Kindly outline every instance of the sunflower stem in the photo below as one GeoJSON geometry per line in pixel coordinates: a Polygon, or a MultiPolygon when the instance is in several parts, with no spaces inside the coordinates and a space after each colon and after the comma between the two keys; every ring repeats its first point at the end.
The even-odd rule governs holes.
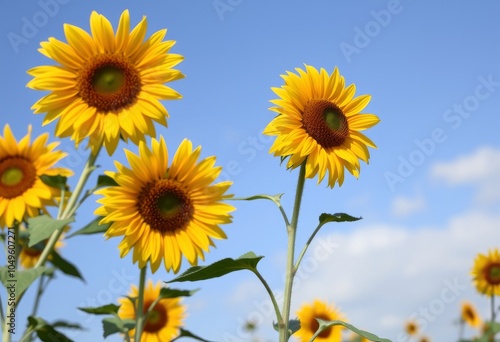
{"type": "MultiPolygon", "coordinates": [[[[82,192],[85,185],[91,174],[95,168],[95,163],[100,151],[101,147],[99,147],[95,154],[91,152],[82,172],[79,179],[74,191],[71,195],[65,208],[61,215],[58,215],[59,219],[63,220],[68,218],[72,216],[78,207],[77,202],[82,192]]],[[[63,231],[64,227],[62,227],[54,231],[50,237],[38,261],[35,266],[35,268],[44,265],[52,251],[56,243],[59,239],[63,231]]]]}
{"type": "MultiPolygon", "coordinates": [[[[11,334],[9,329],[15,330],[15,326],[13,327],[10,326],[10,321],[9,316],[15,315],[16,311],[16,306],[19,300],[20,295],[17,291],[16,284],[17,281],[16,276],[18,266],[18,262],[19,252],[20,251],[18,238],[19,234],[19,224],[15,223],[13,228],[8,228],[7,237],[7,241],[8,247],[10,242],[9,236],[10,230],[14,229],[13,241],[14,239],[14,257],[13,262],[14,266],[14,270],[13,272],[9,269],[7,282],[12,282],[14,287],[14,297],[12,301],[7,288],[6,291],[6,306],[5,319],[2,325],[3,325],[2,342],[11,342],[11,334]]],[[[11,249],[8,248],[8,256],[13,256],[10,252],[11,249]]],[[[10,267],[11,263],[6,262],[10,267]]],[[[13,260],[11,259],[7,257],[8,260],[13,260]]]]}
{"type": "Polygon", "coordinates": [[[294,273],[297,272],[298,269],[302,259],[315,236],[319,231],[323,224],[320,223],[316,228],[304,246],[294,266],[294,273]]]}
{"type": "Polygon", "coordinates": [[[288,236],[287,255],[286,275],[283,307],[282,316],[282,320],[279,324],[279,342],[287,342],[290,336],[289,329],[289,322],[290,312],[293,281],[295,273],[294,268],[294,258],[296,234],[298,220],[305,180],[305,161],[301,164],[300,168],[295,197],[294,206],[291,222],[287,229],[288,236]]]}
{"type": "Polygon", "coordinates": [[[277,322],[281,322],[284,320],[283,319],[280,312],[278,304],[274,295],[270,287],[262,275],[256,269],[251,271],[259,278],[269,295],[273,305],[276,314],[277,320],[277,322]]]}
{"type": "Polygon", "coordinates": [[[492,294],[491,299],[491,322],[494,323],[496,319],[495,301],[495,296],[496,295],[492,294]]]}
{"type": "Polygon", "coordinates": [[[137,306],[135,311],[136,319],[135,335],[134,342],[140,342],[143,329],[146,316],[145,318],[143,309],[144,303],[144,294],[145,282],[147,270],[147,265],[140,269],[140,274],[139,285],[138,296],[136,302],[137,306]]]}

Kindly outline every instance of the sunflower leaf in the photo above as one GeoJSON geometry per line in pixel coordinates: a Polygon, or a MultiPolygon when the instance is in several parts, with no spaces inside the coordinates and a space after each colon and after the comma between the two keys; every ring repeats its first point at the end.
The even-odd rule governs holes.
{"type": "Polygon", "coordinates": [[[33,246],[39,242],[45,240],[55,231],[62,228],[72,222],[74,222],[74,217],[62,220],[54,219],[48,215],[43,215],[35,217],[28,219],[29,231],[30,235],[29,240],[29,247],[33,246]]]}
{"type": "Polygon", "coordinates": [[[53,176],[43,175],[40,178],[44,184],[45,184],[51,187],[61,189],[65,189],[67,181],[67,177],[66,177],[58,175],[53,176]]]}
{"type": "Polygon", "coordinates": [[[194,290],[183,290],[168,288],[162,288],[160,291],[160,297],[163,298],[172,298],[183,297],[187,297],[192,295],[198,291],[198,289],[194,290]]]}
{"type": "Polygon", "coordinates": [[[116,316],[112,317],[107,317],[102,320],[103,328],[103,337],[105,338],[113,334],[118,333],[122,333],[126,334],[130,330],[135,328],[135,320],[129,319],[125,319],[123,320],[116,316]]]}
{"type": "Polygon", "coordinates": [[[112,314],[116,314],[120,307],[114,304],[109,304],[98,307],[89,307],[77,308],[80,310],[87,313],[91,314],[100,315],[105,314],[107,315],[112,314]]]}
{"type": "Polygon", "coordinates": [[[85,282],[85,280],[75,265],[74,265],[62,257],[55,251],[51,252],[51,257],[50,262],[57,268],[67,275],[68,275],[79,278],[83,281],[85,282]]]}
{"type": "MultiPolygon", "coordinates": [[[[71,342],[73,341],[66,336],[55,329],[53,325],[49,324],[42,319],[38,317],[29,316],[28,319],[29,324],[28,328],[36,332],[39,339],[44,342],[60,341],[63,342],[71,342]]],[[[70,327],[75,328],[75,324],[70,326],[66,323],[65,327],[70,327]]],[[[77,325],[77,327],[81,329],[81,327],[77,325]]]]}
{"type": "Polygon", "coordinates": [[[8,286],[15,286],[16,298],[18,298],[40,275],[47,271],[47,267],[42,266],[30,269],[12,272],[6,267],[0,267],[0,280],[5,287],[8,288],[8,286]]]}
{"type": "Polygon", "coordinates": [[[229,273],[242,270],[249,270],[255,273],[258,262],[264,257],[262,256],[256,256],[254,252],[249,252],[236,259],[226,258],[207,266],[195,266],[188,269],[182,274],[166,283],[190,281],[194,281],[205,280],[220,277],[229,273]]]}
{"type": "Polygon", "coordinates": [[[329,213],[322,213],[319,217],[319,221],[321,225],[323,225],[330,222],[351,222],[360,220],[362,217],[357,218],[347,214],[343,213],[327,214],[329,213]]]}
{"type": "Polygon", "coordinates": [[[112,223],[108,223],[101,225],[98,223],[101,221],[102,217],[96,217],[94,220],[82,228],[69,235],[67,238],[73,237],[79,235],[88,235],[92,234],[105,233],[111,224],[112,223]]]}
{"type": "Polygon", "coordinates": [[[100,188],[110,186],[117,186],[118,184],[114,179],[109,176],[105,175],[99,175],[98,177],[97,184],[96,188],[100,188]]]}
{"type": "Polygon", "coordinates": [[[245,200],[249,201],[253,200],[264,199],[270,200],[279,205],[280,203],[281,198],[283,195],[284,194],[270,195],[263,194],[259,194],[253,196],[241,198],[231,198],[234,200],[245,200]]]}
{"type": "Polygon", "coordinates": [[[181,338],[182,337],[189,337],[199,341],[206,342],[211,342],[209,341],[204,339],[194,334],[187,330],[181,328],[179,336],[172,340],[172,342],[177,340],[181,338]]]}
{"type": "Polygon", "coordinates": [[[371,341],[376,342],[391,342],[391,340],[379,337],[373,334],[357,328],[352,325],[345,322],[339,320],[327,321],[317,318],[316,319],[319,324],[318,330],[316,332],[312,337],[310,341],[313,341],[315,337],[319,336],[323,330],[334,326],[341,325],[348,329],[365,338],[371,341]]]}

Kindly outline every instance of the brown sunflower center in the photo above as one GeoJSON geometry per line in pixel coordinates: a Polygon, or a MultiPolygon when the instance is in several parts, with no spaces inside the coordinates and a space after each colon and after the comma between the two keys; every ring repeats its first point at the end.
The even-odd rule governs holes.
{"type": "Polygon", "coordinates": [[[485,271],[485,277],[487,282],[491,285],[500,285],[500,262],[493,262],[486,266],[485,271]]]}
{"type": "Polygon", "coordinates": [[[474,322],[476,318],[475,312],[470,307],[466,307],[463,314],[464,316],[464,320],[471,322],[474,322]]]}
{"type": "Polygon", "coordinates": [[[21,157],[8,157],[0,161],[0,196],[8,199],[17,197],[23,194],[24,192],[32,187],[36,180],[36,169],[31,161],[21,157]]]}
{"type": "MultiPolygon", "coordinates": [[[[166,326],[168,322],[168,316],[167,311],[165,307],[159,303],[157,303],[151,312],[148,318],[144,327],[144,331],[152,333],[157,332],[166,326]]],[[[148,310],[152,303],[152,302],[145,302],[143,307],[144,313],[148,310]]]]}
{"type": "MultiPolygon", "coordinates": [[[[321,320],[329,321],[331,320],[328,316],[324,315],[319,315],[312,318],[310,322],[311,331],[314,333],[318,330],[319,326],[319,324],[316,318],[323,319],[321,320]]],[[[323,338],[328,338],[332,332],[333,326],[322,331],[318,336],[318,337],[323,338]]]]}
{"type": "Polygon", "coordinates": [[[185,228],[193,216],[194,208],[188,193],[180,184],[173,180],[169,179],[162,179],[148,184],[142,191],[138,199],[138,209],[144,221],[153,229],[163,233],[170,232],[185,228]]]}
{"type": "Polygon", "coordinates": [[[310,100],[305,106],[303,114],[303,125],[307,133],[314,139],[324,148],[329,148],[339,146],[342,144],[348,135],[349,131],[348,122],[346,117],[343,113],[341,109],[331,102],[326,100],[310,100]]]}
{"type": "Polygon", "coordinates": [[[89,106],[97,108],[101,112],[116,112],[134,103],[141,89],[141,79],[138,71],[124,56],[113,54],[103,54],[95,57],[81,70],[79,77],[79,93],[81,97],[89,106]]]}

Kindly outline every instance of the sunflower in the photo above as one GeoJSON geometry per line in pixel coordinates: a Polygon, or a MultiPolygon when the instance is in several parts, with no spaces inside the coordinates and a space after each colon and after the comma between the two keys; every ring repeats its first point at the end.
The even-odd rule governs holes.
{"type": "Polygon", "coordinates": [[[481,293],[490,296],[500,296],[500,251],[496,248],[489,251],[488,255],[478,254],[475,260],[473,268],[471,272],[476,289],[481,293]]]}
{"type": "MultiPolygon", "coordinates": [[[[301,327],[294,335],[302,342],[308,342],[318,329],[319,325],[317,318],[327,321],[336,320],[341,320],[345,321],[345,317],[340,311],[333,307],[328,305],[324,302],[316,300],[311,304],[305,304],[297,311],[297,315],[300,322],[301,327]]],[[[341,326],[335,326],[327,329],[320,333],[315,340],[317,342],[341,342],[343,327],[341,326]]]]}
{"type": "MultiPolygon", "coordinates": [[[[42,241],[30,247],[27,245],[22,245],[19,257],[21,266],[25,268],[25,269],[29,269],[34,267],[38,261],[41,255],[46,244],[46,241],[42,241]]],[[[56,251],[65,245],[62,241],[62,236],[56,243],[54,250],[56,251]]],[[[49,255],[48,259],[50,260],[53,258],[49,255]]]]}
{"type": "Polygon", "coordinates": [[[426,336],[422,336],[421,338],[420,336],[419,342],[431,342],[430,338],[426,336]]]}
{"type": "Polygon", "coordinates": [[[410,336],[415,336],[418,334],[419,330],[419,328],[416,322],[412,320],[405,322],[405,332],[410,336]]]}
{"type": "Polygon", "coordinates": [[[464,301],[461,305],[461,319],[464,323],[465,322],[471,326],[471,327],[476,328],[480,327],[482,325],[482,321],[475,308],[470,302],[464,301]]]}
{"type": "Polygon", "coordinates": [[[122,258],[133,248],[133,262],[138,262],[141,269],[149,260],[153,273],[157,270],[163,258],[167,271],[173,270],[177,274],[181,265],[182,254],[192,266],[197,264],[198,258],[204,259],[204,251],[209,251],[209,246],[214,245],[212,239],[224,239],[227,235],[219,228],[219,224],[230,223],[233,207],[221,201],[231,196],[224,194],[233,182],[226,181],[211,185],[220,174],[222,167],[214,167],[216,157],[209,157],[197,163],[201,150],[201,146],[194,150],[191,142],[185,138],[181,143],[170,165],[168,165],[168,151],[163,137],[158,141],[152,138],[152,150],[148,149],[144,141],[139,144],[139,156],[125,150],[131,169],[115,161],[117,172],[105,172],[119,184],[95,192],[105,196],[97,201],[102,204],[94,213],[103,217],[101,224],[112,223],[106,233],[106,237],[124,236],[119,246],[122,258]]]}
{"type": "Polygon", "coordinates": [[[344,180],[344,167],[357,178],[360,170],[359,158],[367,163],[370,155],[367,146],[375,148],[375,144],[368,138],[359,132],[373,126],[379,122],[379,118],[373,114],[360,114],[370,100],[370,95],[362,95],[354,98],[355,88],[354,83],[344,88],[344,77],[340,75],[337,67],[330,76],[323,68],[319,71],[311,66],[305,64],[305,71],[299,68],[295,68],[299,75],[289,72],[282,76],[285,83],[281,88],[271,88],[281,98],[270,101],[277,106],[269,109],[279,114],[267,125],[263,133],[267,135],[278,136],[269,150],[276,156],[289,157],[287,167],[294,169],[305,161],[306,165],[306,178],[314,178],[318,173],[318,185],[323,179],[329,170],[328,185],[333,188],[336,182],[341,186],[344,180]]]}
{"type": "MultiPolygon", "coordinates": [[[[141,337],[141,341],[146,342],[157,342],[170,341],[179,334],[179,329],[184,325],[182,321],[186,318],[185,311],[185,306],[181,305],[181,298],[162,298],[156,304],[150,314],[145,324],[141,337]]],[[[154,287],[150,279],[145,287],[144,296],[143,312],[146,313],[153,302],[159,297],[161,289],[161,284],[159,281],[154,287]]],[[[118,299],[121,305],[118,314],[121,319],[136,319],[134,304],[128,297],[118,299]]],[[[137,298],[138,294],[137,287],[133,286],[128,296],[131,298],[137,298]]],[[[128,331],[133,342],[135,329],[128,331]]]]}
{"type": "Polygon", "coordinates": [[[55,205],[54,198],[61,194],[58,190],[47,185],[42,181],[41,176],[45,175],[50,176],[60,175],[69,176],[73,173],[68,169],[53,167],[56,163],[66,156],[65,152],[54,150],[59,144],[58,142],[47,143],[49,137],[48,133],[41,134],[31,143],[32,126],[28,126],[28,133],[17,143],[9,125],[4,126],[3,134],[0,138],[0,227],[12,227],[16,222],[20,222],[30,217],[39,216],[40,210],[45,211],[45,207],[49,205],[55,205]]]}
{"type": "Polygon", "coordinates": [[[27,71],[34,78],[26,85],[33,89],[51,92],[34,104],[32,108],[36,114],[45,112],[44,125],[58,119],[55,132],[58,137],[70,137],[78,144],[87,137],[94,153],[103,143],[109,155],[114,152],[120,138],[132,140],[135,144],[144,139],[146,135],[155,136],[154,121],[166,126],[167,111],[159,100],[180,99],[181,95],[163,84],[185,77],[178,71],[171,69],[184,59],[181,55],[167,53],[176,41],[162,41],[166,35],[167,29],[158,31],[145,40],[147,21],[145,17],[130,33],[130,14],[126,9],[121,15],[115,36],[111,23],[102,15],[94,11],[90,17],[90,27],[92,36],[82,29],[65,23],[64,28],[67,44],[52,37],[41,43],[40,53],[56,61],[60,65],[39,66],[27,71]]]}

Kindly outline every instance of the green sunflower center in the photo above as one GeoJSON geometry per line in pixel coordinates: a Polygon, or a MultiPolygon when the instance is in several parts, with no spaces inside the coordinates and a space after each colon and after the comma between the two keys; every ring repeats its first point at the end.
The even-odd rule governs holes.
{"type": "Polygon", "coordinates": [[[24,192],[32,187],[36,180],[36,169],[31,161],[28,160],[21,157],[8,157],[0,161],[0,196],[8,199],[17,197],[23,194],[24,192]]]}
{"type": "Polygon", "coordinates": [[[192,202],[186,190],[176,181],[169,179],[162,179],[148,184],[143,190],[138,198],[138,209],[144,221],[153,229],[163,233],[176,231],[180,229],[184,229],[193,217],[194,209],[192,202]]]}
{"type": "Polygon", "coordinates": [[[485,270],[485,274],[486,280],[490,285],[500,285],[500,262],[493,262],[488,265],[485,270]]]}
{"type": "MultiPolygon", "coordinates": [[[[321,314],[319,315],[314,317],[313,316],[311,321],[310,322],[311,332],[315,333],[318,329],[319,328],[319,324],[316,318],[318,318],[326,321],[330,321],[331,319],[327,315],[321,314]]],[[[320,338],[328,338],[333,330],[333,326],[322,331],[318,336],[320,338]]]]}
{"type": "Polygon", "coordinates": [[[326,100],[310,100],[305,106],[303,114],[303,125],[306,132],[324,148],[330,148],[340,146],[344,142],[348,135],[349,131],[348,122],[346,117],[343,113],[341,109],[331,102],[326,100]]]}
{"type": "Polygon", "coordinates": [[[79,77],[79,95],[89,106],[97,108],[98,111],[106,113],[111,112],[117,112],[124,108],[128,107],[136,101],[142,85],[140,75],[134,66],[124,56],[113,54],[103,54],[95,57],[89,61],[81,71],[79,77]]]}
{"type": "MultiPolygon", "coordinates": [[[[167,310],[164,305],[162,305],[160,300],[155,306],[148,317],[148,318],[144,327],[144,331],[152,333],[157,332],[166,326],[168,322],[168,317],[167,310]]],[[[148,310],[152,302],[146,302],[144,305],[144,314],[148,310]]]]}

